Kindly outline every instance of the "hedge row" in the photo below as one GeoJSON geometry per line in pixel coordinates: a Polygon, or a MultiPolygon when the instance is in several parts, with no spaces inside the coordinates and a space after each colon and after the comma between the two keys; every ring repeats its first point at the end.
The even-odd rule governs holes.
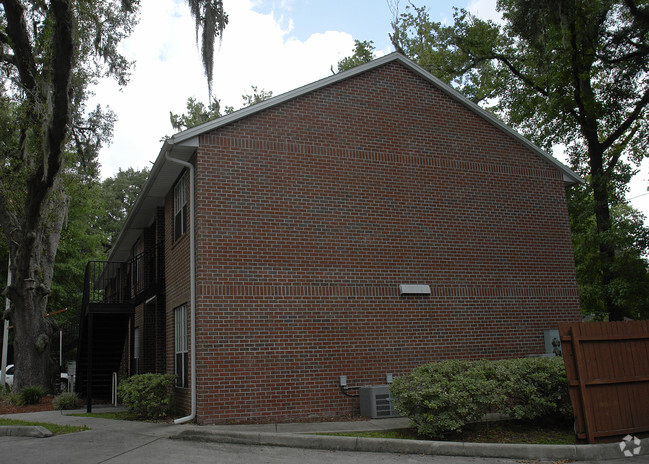
{"type": "Polygon", "coordinates": [[[390,387],[397,411],[409,417],[417,428],[420,435],[433,438],[442,438],[446,433],[459,431],[468,423],[479,421],[485,414],[495,412],[501,413],[513,419],[529,420],[549,417],[571,419],[572,413],[563,359],[559,357],[547,358],[529,358],[494,361],[446,361],[428,364],[418,367],[411,374],[396,378],[390,387]]]}

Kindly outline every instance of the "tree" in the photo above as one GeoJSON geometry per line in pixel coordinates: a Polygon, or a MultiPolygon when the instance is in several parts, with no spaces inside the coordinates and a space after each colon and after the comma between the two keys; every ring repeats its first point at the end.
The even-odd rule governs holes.
{"type": "Polygon", "coordinates": [[[125,170],[119,169],[117,174],[104,180],[101,184],[100,202],[103,210],[103,214],[98,220],[98,227],[102,233],[105,241],[102,244],[104,248],[104,252],[108,252],[114,244],[127,216],[134,204],[141,190],[145,183],[149,173],[148,167],[140,170],[129,168],[125,170]]]}
{"type": "Polygon", "coordinates": [[[14,347],[16,368],[15,389],[30,385],[49,385],[49,347],[53,326],[52,319],[43,317],[51,287],[56,251],[70,200],[64,193],[61,174],[66,147],[89,160],[105,139],[104,134],[92,133],[93,125],[110,126],[112,120],[99,109],[85,117],[84,103],[88,95],[87,87],[103,75],[113,75],[121,84],[126,81],[129,64],[117,51],[117,43],[130,32],[134,24],[136,2],[127,0],[94,2],[63,0],[24,3],[17,0],[1,0],[0,33],[1,85],[3,89],[0,106],[3,130],[0,151],[0,223],[9,246],[13,282],[5,289],[13,305],[9,315],[14,328],[14,347]]]}
{"type": "MultiPolygon", "coordinates": [[[[608,286],[618,304],[625,309],[625,315],[634,319],[649,319],[649,269],[645,255],[649,242],[649,229],[644,224],[644,216],[632,208],[624,198],[625,186],[628,180],[620,177],[629,177],[629,169],[624,176],[617,176],[608,188],[613,194],[611,209],[612,227],[611,231],[612,239],[616,244],[615,280],[608,286]]],[[[581,307],[584,314],[593,315],[598,321],[608,318],[608,313],[603,295],[605,291],[599,271],[600,266],[595,217],[592,210],[592,191],[586,183],[568,189],[568,203],[581,307]]]]}
{"type": "Polygon", "coordinates": [[[221,111],[219,99],[211,99],[209,104],[206,105],[201,102],[197,101],[195,97],[189,97],[186,106],[187,112],[184,114],[176,114],[170,111],[170,121],[172,126],[175,130],[180,131],[196,126],[217,118],[221,116],[221,111]]]}
{"type": "MultiPolygon", "coordinates": [[[[197,101],[195,97],[189,97],[186,106],[187,112],[184,114],[176,114],[170,111],[170,121],[173,128],[179,131],[185,130],[234,112],[234,108],[230,106],[226,106],[223,113],[221,113],[221,105],[219,99],[211,99],[207,106],[201,102],[197,101]]],[[[251,85],[252,94],[242,94],[243,107],[251,106],[266,100],[272,97],[273,93],[264,89],[258,90],[257,86],[251,85]]]]}
{"type": "MultiPolygon", "coordinates": [[[[248,93],[242,95],[242,107],[247,107],[267,100],[273,96],[273,92],[263,89],[259,90],[257,86],[251,84],[251,88],[252,94],[246,94],[248,93]]],[[[226,106],[226,115],[233,111],[227,111],[231,108],[226,106]]]]}
{"type": "Polygon", "coordinates": [[[353,54],[340,60],[337,65],[337,71],[340,72],[350,69],[362,64],[372,61],[375,57],[374,52],[375,48],[372,41],[363,41],[355,40],[355,45],[353,54]]]}
{"type": "Polygon", "coordinates": [[[588,197],[594,214],[598,255],[597,272],[601,279],[603,303],[611,320],[622,320],[624,311],[616,294],[618,248],[613,233],[611,180],[620,170],[623,159],[637,165],[646,155],[649,144],[648,106],[649,102],[649,6],[640,0],[553,0],[541,2],[534,0],[499,0],[498,5],[505,22],[504,26],[475,18],[463,10],[456,12],[454,25],[447,26],[431,22],[425,9],[409,6],[393,25],[392,39],[395,46],[431,72],[457,88],[475,101],[482,102],[542,147],[549,149],[553,144],[566,143],[573,167],[586,176],[592,197],[588,197]]]}
{"type": "Polygon", "coordinates": [[[66,168],[63,177],[66,193],[70,198],[70,205],[58,247],[47,313],[55,313],[63,309],[67,310],[54,316],[55,320],[64,333],[64,351],[76,348],[86,264],[90,261],[106,260],[106,255],[116,238],[148,175],[148,168],[140,171],[130,168],[124,171],[120,170],[115,176],[101,181],[97,167],[86,163],[75,162],[74,154],[68,154],[66,168]]]}
{"type": "Polygon", "coordinates": [[[47,310],[63,332],[64,352],[77,347],[82,298],[86,264],[90,260],[105,260],[105,252],[106,232],[98,225],[107,214],[103,199],[104,192],[99,179],[99,169],[96,163],[81,162],[75,153],[65,153],[65,168],[62,174],[65,194],[70,198],[67,216],[62,229],[57,251],[50,293],[47,304],[47,310]]]}
{"type": "MultiPolygon", "coordinates": [[[[0,0],[0,160],[0,224],[9,248],[13,281],[4,291],[13,303],[8,315],[14,326],[14,344],[16,371],[14,389],[30,385],[48,386],[50,377],[48,370],[50,341],[54,326],[52,318],[43,318],[51,290],[55,259],[69,204],[69,196],[65,194],[62,172],[65,153],[74,153],[80,163],[91,166],[99,149],[110,139],[115,116],[98,107],[88,112],[85,107],[90,88],[101,77],[113,76],[121,86],[127,83],[130,64],[118,51],[118,45],[133,30],[139,5],[138,0],[60,0],[40,1],[0,0]]],[[[204,60],[213,49],[213,38],[221,35],[227,19],[220,0],[188,0],[198,30],[202,30],[204,60]]],[[[205,62],[208,81],[211,85],[212,61],[205,62]]]]}

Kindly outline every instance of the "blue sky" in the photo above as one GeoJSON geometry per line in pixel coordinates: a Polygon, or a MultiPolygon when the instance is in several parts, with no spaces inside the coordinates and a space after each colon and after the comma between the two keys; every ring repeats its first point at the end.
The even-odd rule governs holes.
{"type": "MultiPolygon", "coordinates": [[[[345,31],[358,40],[372,40],[377,49],[385,50],[391,47],[388,35],[391,31],[392,14],[387,0],[333,0],[329,1],[315,0],[286,0],[282,1],[274,0],[261,0],[252,7],[257,11],[265,14],[274,13],[286,28],[292,20],[292,28],[290,35],[300,40],[305,40],[315,32],[323,32],[329,30],[345,31]]],[[[436,21],[452,20],[453,7],[465,8],[470,4],[477,6],[482,3],[484,12],[495,8],[495,1],[485,2],[468,2],[464,0],[451,1],[445,0],[425,0],[412,2],[417,6],[426,6],[429,10],[431,18],[436,21]]],[[[402,0],[399,5],[402,12],[407,2],[402,0]]]]}
{"type": "MultiPolygon", "coordinates": [[[[285,27],[289,26],[289,17],[292,22],[292,28],[290,35],[300,40],[306,40],[313,32],[323,32],[329,30],[336,30],[348,32],[357,40],[373,40],[377,49],[384,49],[389,46],[388,35],[390,31],[391,12],[386,1],[378,0],[319,1],[311,0],[290,2],[286,7],[281,7],[282,2],[270,0],[265,0],[255,6],[255,10],[264,13],[274,12],[279,15],[285,27]]],[[[426,2],[443,4],[439,9],[448,10],[448,2],[426,2]]]]}

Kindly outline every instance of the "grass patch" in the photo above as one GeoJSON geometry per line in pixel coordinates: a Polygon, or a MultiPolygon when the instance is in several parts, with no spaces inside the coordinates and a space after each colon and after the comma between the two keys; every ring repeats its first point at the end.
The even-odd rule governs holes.
{"type": "MultiPolygon", "coordinates": [[[[444,441],[472,442],[483,443],[506,443],[529,444],[552,444],[567,445],[576,443],[572,423],[549,423],[510,421],[494,422],[471,424],[467,426],[463,432],[449,435],[444,441]]],[[[413,439],[426,440],[427,438],[418,435],[416,428],[380,431],[340,433],[333,433],[327,435],[398,439],[413,439]]]]}
{"type": "Polygon", "coordinates": [[[57,435],[80,432],[87,430],[91,430],[86,426],[80,426],[62,425],[49,423],[25,421],[12,419],[0,418],[0,426],[10,426],[14,425],[19,426],[41,426],[45,428],[50,431],[53,435],[57,435]]]}

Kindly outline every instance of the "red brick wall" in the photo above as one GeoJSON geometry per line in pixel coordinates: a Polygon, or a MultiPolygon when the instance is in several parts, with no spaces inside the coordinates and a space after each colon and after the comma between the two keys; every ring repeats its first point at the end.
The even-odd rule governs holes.
{"type": "MultiPolygon", "coordinates": [[[[349,414],[356,404],[337,390],[339,375],[347,375],[348,385],[385,384],[385,374],[402,375],[421,363],[450,358],[503,358],[543,352],[543,330],[579,318],[575,274],[562,175],[551,164],[398,64],[393,63],[262,112],[202,136],[196,159],[198,286],[197,322],[198,420],[203,423],[349,414]],[[398,284],[430,284],[431,296],[399,296],[398,284]]],[[[167,247],[167,308],[172,308],[188,299],[188,291],[178,289],[187,283],[172,275],[187,272],[186,242],[167,247]]],[[[168,204],[165,224],[173,224],[168,204]]]]}
{"type": "MultiPolygon", "coordinates": [[[[175,331],[174,309],[186,303],[189,309],[190,295],[189,231],[187,232],[176,241],[174,241],[173,227],[174,223],[173,210],[173,186],[165,201],[164,221],[165,259],[165,289],[164,302],[166,306],[166,373],[175,373],[175,331]]],[[[175,388],[174,395],[174,407],[181,413],[190,412],[190,390],[186,388],[175,388]]]]}

